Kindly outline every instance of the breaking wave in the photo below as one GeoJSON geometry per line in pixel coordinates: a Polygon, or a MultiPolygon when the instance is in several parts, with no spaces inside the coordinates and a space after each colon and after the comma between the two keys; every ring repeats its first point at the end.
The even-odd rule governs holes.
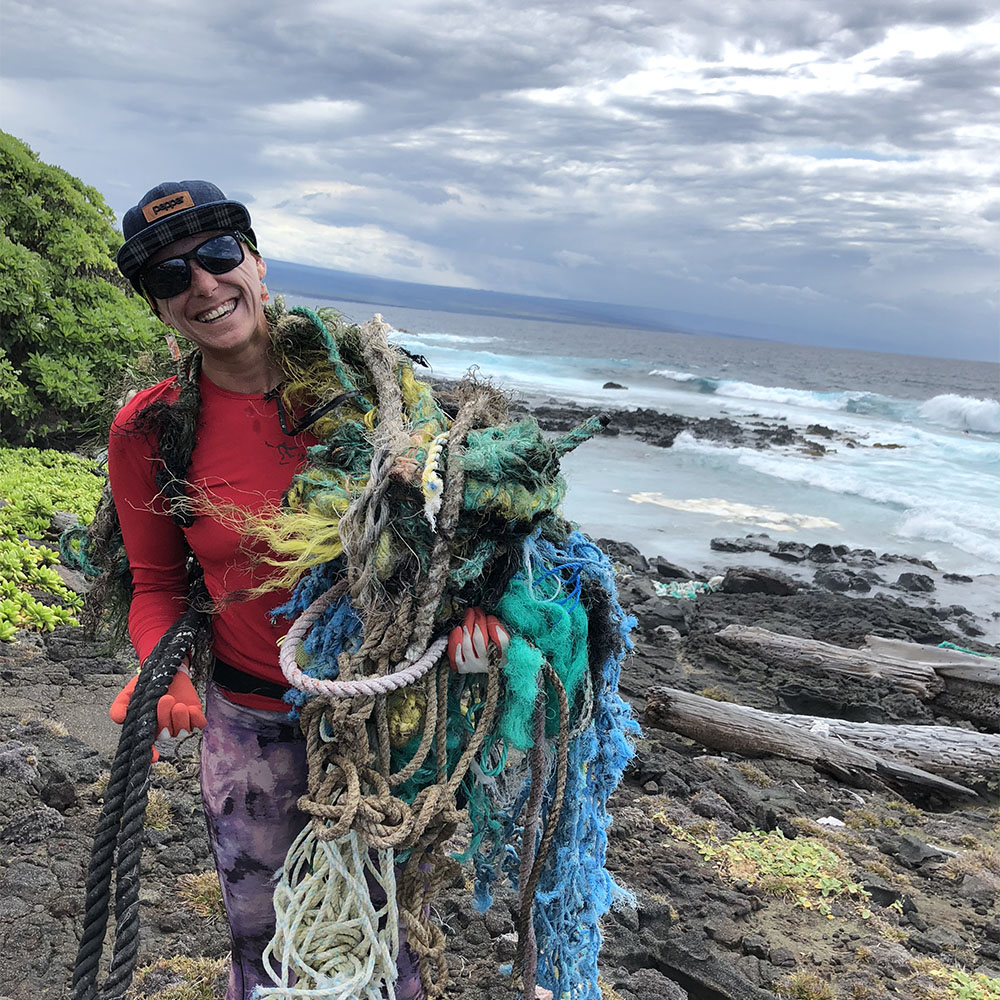
{"type": "Polygon", "coordinates": [[[1000,434],[1000,402],[992,399],[982,399],[951,394],[936,396],[920,405],[918,411],[921,418],[929,422],[951,428],[989,434],[1000,434]]]}

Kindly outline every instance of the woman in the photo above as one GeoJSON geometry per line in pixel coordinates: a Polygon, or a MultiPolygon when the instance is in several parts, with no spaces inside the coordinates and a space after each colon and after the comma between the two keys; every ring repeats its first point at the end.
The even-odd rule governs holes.
{"type": "MultiPolygon", "coordinates": [[[[117,257],[119,267],[167,327],[198,349],[182,374],[137,394],[115,417],[109,444],[110,481],[133,583],[128,629],[141,663],[184,608],[188,590],[190,554],[196,558],[218,611],[213,617],[213,666],[204,714],[188,674],[179,672],[158,707],[158,724],[172,735],[204,726],[201,775],[203,805],[232,935],[232,966],[226,1000],[248,1000],[256,986],[270,984],[261,956],[273,933],[272,879],[307,817],[295,807],[306,788],[305,743],[281,699],[286,687],[277,660],[278,643],[289,626],[268,614],[289,596],[280,590],[238,601],[231,598],[253,592],[267,578],[264,543],[248,543],[222,511],[239,509],[253,517],[274,509],[316,438],[301,423],[291,427],[275,391],[283,379],[264,310],[266,265],[258,253],[248,210],[206,181],[165,182],[150,190],[123,218],[125,241],[117,257]]],[[[423,996],[416,965],[402,929],[395,997],[410,1000],[423,996]]],[[[113,703],[113,720],[123,721],[134,679],[113,703]]]]}

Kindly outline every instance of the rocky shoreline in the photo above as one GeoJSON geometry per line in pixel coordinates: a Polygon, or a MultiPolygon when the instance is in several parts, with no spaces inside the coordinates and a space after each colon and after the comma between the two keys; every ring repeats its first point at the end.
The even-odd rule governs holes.
{"type": "MultiPolygon", "coordinates": [[[[608,436],[631,435],[646,443],[665,448],[671,447],[679,434],[687,432],[698,438],[733,447],[749,447],[761,450],[771,447],[793,447],[809,455],[821,456],[837,445],[848,448],[860,447],[858,441],[821,424],[813,424],[800,431],[783,420],[749,416],[736,419],[725,416],[702,418],[658,411],[648,408],[622,409],[609,407],[604,410],[607,420],[603,433],[608,436]]],[[[549,400],[530,404],[515,404],[515,408],[530,413],[545,431],[564,432],[576,426],[595,409],[564,401],[549,400]]],[[[875,443],[873,447],[891,448],[899,446],[891,443],[875,443]]]]}
{"type": "MultiPolygon", "coordinates": [[[[932,562],[908,555],[828,544],[808,545],[798,541],[776,540],[759,533],[736,538],[713,538],[710,548],[719,555],[713,567],[701,573],[702,580],[736,562],[758,570],[777,566],[797,584],[813,584],[832,593],[901,596],[952,622],[965,637],[1000,636],[1000,599],[987,606],[968,607],[977,604],[976,598],[963,593],[974,581],[972,577],[940,571],[932,562]]],[[[752,415],[701,418],[643,408],[617,409],[613,397],[603,409],[603,436],[629,436],[656,447],[670,448],[681,433],[722,446],[760,449],[785,448],[819,459],[841,448],[895,449],[902,446],[892,441],[860,441],[823,424],[793,427],[785,420],[752,415]]],[[[533,416],[544,430],[555,434],[569,431],[595,412],[595,407],[552,399],[513,402],[512,412],[533,416]]],[[[609,382],[604,388],[609,390],[626,388],[609,382]]],[[[996,597],[1000,598],[1000,575],[996,579],[996,597]]]]}
{"type": "MultiPolygon", "coordinates": [[[[1000,815],[996,773],[961,776],[977,797],[947,798],[939,793],[875,781],[864,786],[782,757],[724,754],[647,722],[634,763],[615,797],[609,865],[636,896],[636,906],[611,913],[605,923],[603,1000],[650,1000],[666,997],[950,997],[997,994],[942,992],[951,970],[978,970],[1000,978],[1000,815]],[[834,893],[827,906],[783,890],[780,870],[766,887],[748,871],[727,870],[719,861],[721,846],[751,836],[774,847],[780,839],[834,858],[854,896],[834,893]]],[[[886,682],[789,671],[723,645],[715,634],[727,624],[749,624],[855,649],[869,633],[931,645],[948,641],[995,656],[999,651],[977,639],[975,618],[963,608],[926,606],[927,593],[898,579],[888,585],[888,568],[915,578],[935,571],[904,559],[816,546],[806,551],[758,535],[717,542],[721,574],[710,582],[623,543],[602,542],[617,564],[622,601],[637,618],[636,649],[622,676],[622,690],[641,715],[653,690],[665,686],[754,708],[881,723],[972,725],[951,705],[921,699],[886,682]],[[858,585],[828,589],[823,572],[859,580],[876,573],[887,581],[881,592],[861,594],[858,585]],[[745,566],[742,559],[763,552],[779,570],[745,566]],[[821,580],[797,580],[782,570],[805,567],[821,580]]],[[[46,636],[21,633],[15,643],[0,643],[0,841],[0,942],[8,972],[0,994],[14,1000],[66,996],[82,915],[84,877],[106,772],[117,734],[105,710],[132,665],[106,655],[77,629],[61,628],[46,636]]],[[[221,960],[201,967],[201,975],[221,977],[227,946],[224,924],[208,908],[200,915],[189,877],[211,870],[197,790],[197,739],[188,740],[153,772],[155,816],[147,825],[142,888],[141,963],[166,960],[146,973],[138,998],[212,997],[213,993],[162,992],[196,973],[177,956],[221,960]]],[[[514,957],[513,899],[502,899],[485,916],[474,912],[468,893],[454,890],[441,903],[455,979],[449,998],[500,998],[514,995],[498,967],[514,957]]]]}

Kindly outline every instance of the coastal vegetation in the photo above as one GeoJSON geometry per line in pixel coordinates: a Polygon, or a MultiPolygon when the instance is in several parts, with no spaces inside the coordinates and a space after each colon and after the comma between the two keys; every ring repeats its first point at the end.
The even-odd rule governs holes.
{"type": "Polygon", "coordinates": [[[116,386],[129,362],[158,343],[157,322],[147,306],[118,272],[113,259],[123,239],[114,226],[114,216],[101,194],[61,168],[44,163],[28,146],[9,134],[0,131],[0,426],[5,443],[76,443],[99,430],[113,401],[107,387],[116,386]]]}
{"type": "Polygon", "coordinates": [[[837,899],[855,901],[859,914],[866,919],[873,915],[867,905],[869,895],[858,881],[852,877],[850,864],[839,852],[811,837],[786,838],[780,829],[772,831],[753,830],[739,833],[727,841],[721,840],[712,824],[700,824],[704,828],[697,832],[667,821],[663,815],[654,815],[652,820],[662,822],[673,839],[692,845],[708,863],[714,864],[719,875],[725,881],[755,887],[767,895],[786,897],[803,909],[814,909],[833,920],[832,903],[837,899]]]}

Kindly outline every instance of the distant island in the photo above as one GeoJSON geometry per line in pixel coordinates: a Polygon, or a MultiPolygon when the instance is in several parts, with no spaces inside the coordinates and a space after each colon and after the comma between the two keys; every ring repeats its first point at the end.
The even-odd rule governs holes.
{"type": "Polygon", "coordinates": [[[692,334],[706,334],[745,338],[770,339],[773,327],[743,320],[626,304],[520,295],[494,291],[406,282],[343,271],[268,259],[268,282],[272,290],[289,295],[477,315],[490,315],[522,319],[634,328],[692,334]]]}

